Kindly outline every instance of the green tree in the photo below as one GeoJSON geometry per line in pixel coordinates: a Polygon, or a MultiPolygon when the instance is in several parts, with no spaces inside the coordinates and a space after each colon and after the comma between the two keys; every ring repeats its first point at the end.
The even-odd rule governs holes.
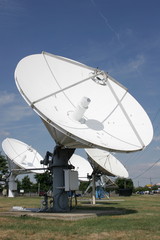
{"type": "Polygon", "coordinates": [[[6,173],[8,172],[8,163],[6,157],[4,156],[0,153],[0,180],[2,180],[2,176],[6,173]]]}
{"type": "Polygon", "coordinates": [[[17,179],[16,181],[17,183],[17,190],[19,193],[22,188],[22,182],[21,181],[17,179]]]}
{"type": "MultiPolygon", "coordinates": [[[[2,155],[0,151],[0,181],[4,181],[5,180],[1,177],[4,175],[8,172],[8,162],[5,156],[2,155]]],[[[0,185],[0,191],[2,191],[4,187],[4,185],[0,185]]],[[[5,189],[7,186],[5,182],[5,184],[5,189]]]]}
{"type": "Polygon", "coordinates": [[[26,176],[22,179],[21,186],[21,188],[25,190],[24,191],[25,193],[30,192],[32,188],[32,184],[33,184],[30,180],[29,176],[28,175],[26,176]]]}
{"type": "Polygon", "coordinates": [[[152,188],[152,190],[158,190],[158,186],[157,185],[153,185],[152,188]]]}
{"type": "Polygon", "coordinates": [[[151,192],[153,190],[157,190],[158,188],[159,187],[155,185],[154,184],[151,188],[147,186],[139,186],[135,188],[135,192],[143,192],[147,191],[151,192]]]}
{"type": "Polygon", "coordinates": [[[115,191],[118,193],[120,194],[118,195],[124,196],[128,196],[132,195],[132,193],[134,189],[134,185],[132,179],[121,178],[117,178],[115,182],[118,187],[119,188],[115,191]]]}
{"type": "Polygon", "coordinates": [[[129,189],[133,190],[134,189],[134,185],[132,179],[121,178],[117,178],[115,182],[119,189],[129,189]]]}
{"type": "Polygon", "coordinates": [[[89,185],[90,184],[89,180],[88,182],[80,182],[79,190],[83,192],[84,193],[89,185]]]}
{"type": "Polygon", "coordinates": [[[50,190],[52,186],[52,177],[50,173],[46,171],[45,173],[41,174],[35,174],[34,178],[36,179],[37,185],[37,189],[38,187],[39,185],[39,191],[44,191],[46,192],[50,190]]]}

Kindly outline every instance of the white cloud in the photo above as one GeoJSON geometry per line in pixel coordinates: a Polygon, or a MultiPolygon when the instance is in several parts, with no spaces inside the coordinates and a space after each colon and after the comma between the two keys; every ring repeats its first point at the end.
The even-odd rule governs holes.
{"type": "Polygon", "coordinates": [[[136,55],[129,59],[121,61],[116,61],[115,59],[113,66],[110,66],[110,68],[108,70],[111,75],[113,73],[117,75],[121,75],[121,74],[126,76],[136,72],[139,74],[141,72],[141,68],[146,62],[145,55],[141,54],[137,54],[139,55],[136,55]]]}
{"type": "MultiPolygon", "coordinates": [[[[160,162],[155,162],[157,163],[152,162],[154,163],[150,163],[146,164],[146,168],[155,167],[156,166],[160,167],[160,162]]],[[[157,161],[158,161],[158,160],[157,159],[157,161]]]]}
{"type": "Polygon", "coordinates": [[[156,166],[160,167],[160,162],[156,163],[155,167],[156,166]]]}
{"type": "Polygon", "coordinates": [[[6,109],[4,113],[5,119],[7,122],[11,120],[12,121],[18,121],[24,118],[31,116],[33,114],[32,110],[28,107],[26,107],[19,105],[16,105],[12,106],[6,109]]]}
{"type": "Polygon", "coordinates": [[[5,91],[1,92],[0,93],[0,107],[10,103],[13,103],[15,100],[15,94],[13,93],[8,93],[5,91]]]}
{"type": "Polygon", "coordinates": [[[160,151],[160,146],[156,146],[154,149],[154,150],[159,151],[160,151]]]}
{"type": "Polygon", "coordinates": [[[133,30],[131,28],[127,28],[125,31],[126,36],[131,37],[133,37],[133,30]]]}
{"type": "Polygon", "coordinates": [[[1,131],[0,132],[0,136],[2,137],[6,137],[10,135],[10,132],[3,130],[1,131]]]}
{"type": "Polygon", "coordinates": [[[157,142],[160,141],[160,136],[154,136],[153,140],[157,142]]]}
{"type": "Polygon", "coordinates": [[[135,70],[138,71],[141,66],[145,63],[145,59],[143,55],[141,54],[142,55],[137,55],[135,59],[131,60],[128,65],[129,68],[132,72],[132,70],[135,71],[135,70]]]}
{"type": "Polygon", "coordinates": [[[18,121],[27,117],[31,116],[33,113],[33,112],[29,106],[24,105],[20,102],[19,98],[16,94],[12,93],[4,92],[0,92],[0,107],[1,117],[0,126],[6,126],[7,123],[18,121]]]}

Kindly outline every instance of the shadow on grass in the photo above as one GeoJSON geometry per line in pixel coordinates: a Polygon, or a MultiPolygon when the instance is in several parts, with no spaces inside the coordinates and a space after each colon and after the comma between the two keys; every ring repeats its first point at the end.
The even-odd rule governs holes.
{"type": "Polygon", "coordinates": [[[111,215],[109,216],[116,215],[123,215],[134,214],[138,212],[137,210],[124,208],[108,207],[95,206],[91,205],[93,206],[78,206],[74,209],[71,210],[71,212],[74,211],[72,212],[83,213],[92,213],[98,215],[96,216],[111,215]]]}
{"type": "MultiPolygon", "coordinates": [[[[98,201],[97,200],[96,205],[106,205],[104,206],[113,205],[117,205],[120,203],[118,202],[110,202],[102,201],[104,202],[100,201],[98,201]]],[[[91,201],[87,201],[83,202],[84,201],[79,201],[83,207],[83,205],[92,205],[93,206],[91,203],[91,201]]]]}

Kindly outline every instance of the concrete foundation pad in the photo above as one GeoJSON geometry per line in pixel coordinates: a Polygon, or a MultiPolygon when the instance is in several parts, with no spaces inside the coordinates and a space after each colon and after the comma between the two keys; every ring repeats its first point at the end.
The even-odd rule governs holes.
{"type": "Polygon", "coordinates": [[[107,210],[105,208],[104,212],[103,210],[85,210],[75,209],[68,213],[51,213],[41,212],[23,211],[16,211],[0,212],[0,216],[5,216],[24,217],[33,217],[47,219],[53,219],[64,220],[68,220],[72,221],[88,218],[92,218],[100,216],[111,215],[118,215],[125,214],[123,210],[116,209],[112,210],[111,209],[107,210]]]}

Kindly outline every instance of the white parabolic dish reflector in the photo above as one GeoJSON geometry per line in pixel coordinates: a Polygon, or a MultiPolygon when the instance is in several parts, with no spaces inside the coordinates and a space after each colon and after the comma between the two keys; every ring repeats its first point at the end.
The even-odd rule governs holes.
{"type": "Polygon", "coordinates": [[[43,159],[39,153],[34,149],[30,146],[18,140],[11,138],[6,138],[2,143],[2,148],[5,153],[10,160],[13,161],[16,165],[22,169],[29,170],[32,172],[37,173],[44,173],[44,170],[35,170],[36,169],[43,168],[43,165],[39,162],[43,159]],[[32,170],[33,168],[34,170],[32,170]]]}
{"type": "Polygon", "coordinates": [[[81,181],[89,181],[89,178],[88,180],[87,176],[92,174],[93,170],[89,162],[87,162],[89,161],[80,156],[76,154],[73,154],[69,161],[70,161],[70,163],[74,166],[76,171],[78,171],[78,179],[81,181]]]}
{"type": "Polygon", "coordinates": [[[106,73],[102,71],[87,66],[75,61],[62,57],[43,52],[42,54],[37,54],[26,57],[19,62],[15,71],[15,80],[18,88],[21,94],[27,102],[39,115],[57,144],[70,148],[98,148],[124,152],[137,151],[142,149],[149,144],[153,136],[153,130],[152,125],[148,116],[139,103],[128,93],[127,89],[120,84],[106,73]]]}
{"type": "Polygon", "coordinates": [[[113,155],[106,151],[99,149],[85,149],[89,157],[89,158],[93,164],[95,168],[96,168],[100,171],[108,176],[113,176],[125,178],[128,178],[129,175],[128,172],[121,162],[114,157],[113,155]]]}

